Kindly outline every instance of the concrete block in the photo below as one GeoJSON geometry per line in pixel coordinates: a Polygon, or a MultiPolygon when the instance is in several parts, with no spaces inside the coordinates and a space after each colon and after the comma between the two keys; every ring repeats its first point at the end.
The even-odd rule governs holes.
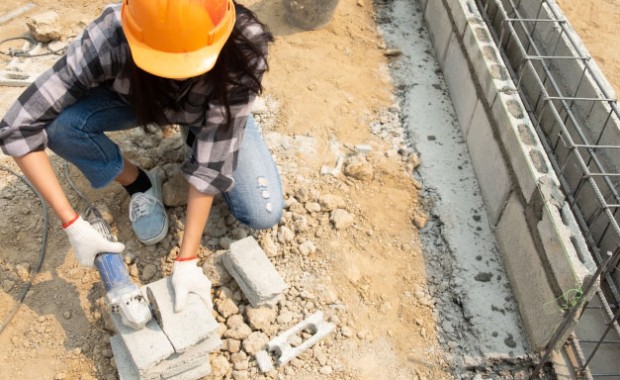
{"type": "Polygon", "coordinates": [[[449,89],[452,102],[460,125],[464,135],[467,135],[467,131],[477,102],[476,89],[468,62],[461,48],[458,38],[454,36],[450,40],[446,55],[444,67],[444,76],[449,89]]]}
{"type": "MultiPolygon", "coordinates": [[[[573,242],[582,237],[580,233],[577,235],[572,231],[580,232],[575,223],[572,227],[577,229],[568,228],[565,224],[565,219],[571,217],[570,207],[564,202],[563,206],[564,215],[561,214],[561,209],[551,202],[546,202],[542,210],[542,217],[536,226],[544,248],[544,256],[548,263],[548,272],[552,275],[563,294],[566,294],[572,290],[579,288],[584,284],[586,276],[593,274],[595,270],[596,266],[587,253],[584,258],[589,267],[582,263],[573,242]]],[[[581,245],[585,245],[584,241],[581,245]]]]}
{"type": "Polygon", "coordinates": [[[524,326],[534,351],[543,349],[563,319],[563,315],[551,307],[544,307],[552,304],[559,295],[554,294],[548,282],[546,272],[537,251],[525,219],[524,209],[517,196],[513,194],[510,198],[500,218],[496,231],[496,235],[500,249],[500,254],[510,281],[517,302],[524,326]]]}
{"type": "Polygon", "coordinates": [[[209,354],[212,352],[220,349],[222,345],[222,341],[217,334],[213,334],[212,336],[198,343],[180,354],[176,353],[172,355],[149,371],[149,374],[155,374],[160,375],[165,378],[173,377],[203,366],[207,362],[209,361],[209,354]]]}
{"type": "Polygon", "coordinates": [[[268,350],[276,354],[276,362],[279,367],[287,363],[309,348],[320,340],[328,335],[335,329],[335,325],[324,321],[322,312],[318,311],[296,325],[290,329],[279,335],[268,343],[268,350]],[[313,335],[296,347],[292,347],[289,342],[289,338],[305,330],[310,330],[313,335]]]}
{"type": "Polygon", "coordinates": [[[211,367],[208,355],[205,359],[204,363],[199,366],[187,371],[174,376],[168,377],[163,377],[164,380],[192,380],[201,379],[207,376],[211,373],[211,367]]]}
{"type": "Polygon", "coordinates": [[[226,268],[235,279],[244,293],[251,305],[255,307],[275,304],[281,293],[288,287],[273,265],[269,260],[264,252],[253,237],[248,237],[231,244],[229,252],[223,256],[223,261],[226,268]]]}
{"type": "MultiPolygon", "coordinates": [[[[176,353],[181,353],[190,347],[216,333],[218,324],[211,312],[212,311],[202,300],[198,295],[192,293],[188,294],[187,301],[184,309],[178,313],[174,311],[174,291],[170,277],[166,277],[145,286],[145,288],[151,291],[151,295],[155,297],[156,304],[159,310],[159,316],[157,317],[160,321],[162,330],[172,345],[176,353]]],[[[146,297],[153,303],[150,296],[146,297]]]]}
{"type": "MultiPolygon", "coordinates": [[[[578,337],[582,342],[587,340],[592,341],[598,341],[604,336],[606,328],[606,324],[609,318],[602,305],[598,296],[594,296],[589,304],[590,308],[584,310],[576,329],[576,333],[578,337]]],[[[592,358],[589,368],[600,374],[616,374],[620,373],[620,360],[618,360],[618,346],[615,344],[602,344],[592,358]]],[[[617,342],[620,338],[615,328],[611,328],[605,336],[605,342],[617,342]]],[[[582,348],[586,357],[589,357],[595,347],[594,345],[582,343],[582,348]]]]}
{"type": "Polygon", "coordinates": [[[462,37],[469,22],[477,22],[484,21],[480,14],[474,1],[470,0],[446,0],[446,4],[452,20],[454,27],[453,27],[458,36],[462,38],[462,37]]]}
{"type": "Polygon", "coordinates": [[[441,67],[443,67],[445,55],[449,41],[453,31],[453,27],[446,8],[441,0],[432,0],[427,3],[424,16],[429,33],[435,49],[437,60],[441,67]]]}
{"type": "Polygon", "coordinates": [[[537,186],[539,179],[549,172],[550,165],[531,123],[525,112],[523,105],[519,97],[500,93],[491,108],[492,118],[491,123],[495,125],[520,189],[525,199],[528,204],[537,186]],[[521,137],[534,140],[535,144],[524,144],[521,137]]]}
{"type": "MultiPolygon", "coordinates": [[[[601,136],[601,141],[610,142],[614,145],[618,145],[620,138],[618,135],[620,127],[620,121],[617,115],[614,114],[607,102],[590,102],[592,105],[588,113],[585,113],[585,123],[588,127],[592,140],[595,141],[601,136]]],[[[616,164],[620,161],[617,156],[619,154],[613,149],[608,155],[613,156],[613,152],[617,154],[611,159],[616,164]]]]}
{"type": "Polygon", "coordinates": [[[115,313],[111,313],[111,318],[115,328],[122,341],[123,345],[126,349],[128,358],[134,365],[137,371],[140,375],[145,374],[157,364],[165,359],[174,353],[174,348],[156,321],[153,319],[147,323],[145,327],[139,330],[135,330],[123,324],[119,315],[115,313]]]}
{"type": "Polygon", "coordinates": [[[181,354],[174,353],[158,364],[146,371],[140,373],[132,360],[132,356],[125,345],[121,336],[116,333],[110,340],[120,380],[150,380],[171,379],[189,379],[193,380],[210,374],[209,353],[220,348],[222,344],[220,337],[215,335],[198,343],[181,354]],[[194,373],[198,373],[194,378],[194,373]]]}
{"type": "Polygon", "coordinates": [[[490,31],[484,22],[473,22],[468,24],[463,37],[463,44],[476,80],[480,87],[480,97],[486,100],[487,104],[492,104],[500,92],[507,92],[516,93],[516,88],[503,62],[499,51],[493,41],[490,31]]]}
{"type": "Polygon", "coordinates": [[[495,226],[509,195],[512,185],[512,181],[498,142],[495,138],[492,127],[487,116],[485,108],[479,100],[473,116],[467,137],[467,142],[475,173],[479,183],[491,225],[495,226]]]}
{"type": "Polygon", "coordinates": [[[121,337],[117,334],[116,334],[110,338],[110,342],[113,353],[116,366],[120,380],[140,380],[139,374],[137,369],[131,358],[130,354],[124,344],[121,337]]]}

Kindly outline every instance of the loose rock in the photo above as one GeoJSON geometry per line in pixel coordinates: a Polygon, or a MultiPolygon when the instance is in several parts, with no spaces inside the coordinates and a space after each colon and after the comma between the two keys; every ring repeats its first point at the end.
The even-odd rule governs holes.
{"type": "Polygon", "coordinates": [[[334,226],[337,230],[341,230],[345,229],[349,227],[353,224],[354,220],[354,216],[345,210],[343,209],[337,209],[332,211],[330,215],[330,220],[334,226]]]}
{"type": "Polygon", "coordinates": [[[253,355],[254,354],[265,347],[269,340],[268,336],[261,332],[252,332],[243,342],[243,349],[248,353],[253,355]]]}

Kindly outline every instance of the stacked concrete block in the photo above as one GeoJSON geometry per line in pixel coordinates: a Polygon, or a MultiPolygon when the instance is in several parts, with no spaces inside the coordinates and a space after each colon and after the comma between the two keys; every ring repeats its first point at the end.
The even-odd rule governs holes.
{"type": "Polygon", "coordinates": [[[452,32],[451,23],[447,13],[443,9],[443,5],[441,1],[434,0],[427,3],[425,10],[425,18],[428,20],[433,20],[433,22],[428,24],[431,33],[430,34],[435,49],[437,60],[443,68],[444,59],[452,32]]]}
{"type": "Polygon", "coordinates": [[[468,62],[462,50],[457,35],[453,33],[449,43],[444,64],[444,75],[450,94],[458,120],[464,135],[467,135],[471,119],[478,100],[476,96],[461,96],[464,94],[476,94],[476,87],[471,72],[468,67],[468,62]]]}
{"type": "Polygon", "coordinates": [[[480,186],[491,224],[495,226],[498,220],[510,194],[512,186],[512,179],[500,148],[494,141],[492,126],[485,111],[483,104],[480,101],[472,118],[467,136],[467,142],[475,172],[480,186]]]}
{"type": "Polygon", "coordinates": [[[543,349],[562,320],[562,314],[559,308],[552,307],[556,296],[547,279],[546,266],[542,263],[530,231],[525,219],[525,211],[517,196],[513,195],[510,199],[499,222],[496,232],[500,249],[500,254],[512,287],[513,292],[518,303],[523,323],[533,349],[538,350],[543,349]]]}
{"type": "MultiPolygon", "coordinates": [[[[537,350],[544,348],[563,319],[561,304],[567,293],[582,286],[595,267],[572,212],[564,200],[555,196],[559,191],[559,182],[531,120],[488,29],[473,0],[439,0],[425,3],[425,16],[450,92],[461,127],[467,141],[491,222],[495,228],[501,255],[518,303],[522,319],[533,347],[537,350]]],[[[569,55],[569,38],[549,23],[538,29],[559,41],[558,49],[565,49],[569,55]]],[[[586,97],[594,96],[594,82],[600,81],[594,69],[594,75],[585,77],[578,92],[586,97]]],[[[590,105],[582,118],[599,122],[609,115],[609,109],[596,110],[590,105]]],[[[536,83],[532,75],[534,67],[528,66],[521,79],[526,85],[525,92],[534,91],[536,83]]],[[[574,80],[580,80],[584,62],[565,60],[562,65],[577,65],[568,71],[574,80]]],[[[487,2],[489,14],[505,14],[500,2],[487,2]]],[[[549,19],[558,18],[559,10],[552,5],[542,7],[549,19]]],[[[509,57],[522,57],[523,53],[514,42],[507,53],[509,57]]],[[[620,129],[614,125],[604,132],[614,140],[620,129]]],[[[521,2],[537,11],[541,2],[521,2]]],[[[503,22],[501,17],[494,17],[493,23],[503,22]]],[[[546,117],[558,117],[548,111],[546,117]]],[[[494,28],[510,27],[505,23],[494,28]]],[[[543,107],[540,103],[532,107],[543,107]]]]}
{"type": "Polygon", "coordinates": [[[237,282],[251,305],[255,307],[267,305],[274,305],[278,300],[282,292],[287,288],[286,284],[261,248],[253,237],[248,237],[231,244],[229,252],[223,256],[223,261],[226,268],[237,282]]]}
{"type": "Polygon", "coordinates": [[[174,313],[174,294],[170,278],[164,278],[140,289],[154,306],[154,318],[143,329],[134,330],[123,325],[120,318],[115,314],[111,315],[117,334],[110,339],[120,379],[124,380],[194,380],[208,375],[211,371],[209,360],[209,353],[220,348],[222,342],[217,332],[218,325],[212,314],[212,310],[197,295],[189,293],[184,311],[174,313]]]}

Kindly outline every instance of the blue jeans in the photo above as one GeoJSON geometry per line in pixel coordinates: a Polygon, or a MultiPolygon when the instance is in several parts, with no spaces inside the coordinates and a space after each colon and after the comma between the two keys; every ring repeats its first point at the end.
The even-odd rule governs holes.
{"type": "MultiPolygon", "coordinates": [[[[114,180],[123,170],[123,159],[119,147],[103,132],[124,130],[136,127],[136,119],[131,107],[114,92],[103,87],[93,88],[90,93],[62,111],[57,118],[47,125],[48,147],[58,155],[76,166],[85,176],[95,188],[104,187],[114,180]]],[[[238,158],[237,166],[233,174],[235,185],[231,191],[222,194],[232,214],[239,220],[253,229],[262,229],[269,228],[278,223],[281,217],[284,204],[280,177],[272,157],[258,130],[253,118],[249,116],[238,158]]]]}

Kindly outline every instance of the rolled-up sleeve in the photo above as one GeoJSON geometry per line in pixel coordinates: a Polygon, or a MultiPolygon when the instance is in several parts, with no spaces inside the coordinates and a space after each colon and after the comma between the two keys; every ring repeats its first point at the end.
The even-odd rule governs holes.
{"type": "Polygon", "coordinates": [[[33,151],[43,149],[47,143],[47,137],[44,129],[46,125],[56,118],[61,111],[73,103],[95,86],[114,77],[122,65],[112,47],[122,45],[122,40],[117,11],[114,7],[108,7],[97,20],[91,24],[69,45],[65,54],[49,69],[38,77],[14,102],[0,122],[0,147],[5,154],[18,157],[33,151]]]}

